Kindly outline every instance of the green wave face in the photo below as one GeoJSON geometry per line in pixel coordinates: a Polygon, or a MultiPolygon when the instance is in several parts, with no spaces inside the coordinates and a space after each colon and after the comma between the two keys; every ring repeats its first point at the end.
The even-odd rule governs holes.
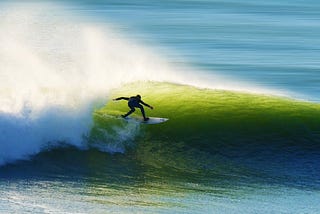
{"type": "MultiPolygon", "coordinates": [[[[297,148],[305,150],[311,150],[320,146],[320,105],[315,103],[303,102],[285,98],[220,90],[202,89],[189,86],[155,82],[138,82],[126,85],[113,91],[111,95],[113,99],[119,96],[129,96],[140,94],[144,102],[154,106],[154,110],[145,109],[147,116],[162,117],[171,119],[165,123],[154,125],[140,125],[132,129],[139,130],[139,134],[133,137],[136,143],[136,150],[140,158],[149,163],[156,162],[164,162],[169,165],[186,167],[190,162],[208,166],[211,162],[215,166],[217,159],[232,157],[245,158],[249,156],[259,156],[265,150],[290,152],[290,148],[297,148]],[[174,159],[174,163],[169,162],[174,159]]],[[[95,112],[95,129],[113,130],[113,136],[117,135],[114,130],[115,126],[126,131],[128,122],[114,117],[128,112],[127,101],[121,101],[113,102],[109,101],[106,106],[95,112]]],[[[133,116],[141,117],[140,109],[137,109],[133,116]]],[[[100,138],[97,134],[91,135],[100,138]]],[[[121,137],[115,137],[115,141],[121,137]]]]}

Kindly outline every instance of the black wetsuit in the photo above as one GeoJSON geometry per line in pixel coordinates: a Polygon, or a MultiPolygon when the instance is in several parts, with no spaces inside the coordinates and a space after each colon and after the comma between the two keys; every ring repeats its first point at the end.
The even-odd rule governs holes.
{"type": "Polygon", "coordinates": [[[118,100],[128,100],[128,105],[130,109],[130,111],[126,114],[121,116],[126,117],[131,114],[135,111],[135,108],[140,108],[142,114],[145,121],[147,119],[145,115],[144,107],[141,105],[144,105],[148,107],[152,107],[151,106],[143,102],[140,98],[136,96],[133,96],[129,98],[127,97],[120,97],[115,99],[118,100]]]}

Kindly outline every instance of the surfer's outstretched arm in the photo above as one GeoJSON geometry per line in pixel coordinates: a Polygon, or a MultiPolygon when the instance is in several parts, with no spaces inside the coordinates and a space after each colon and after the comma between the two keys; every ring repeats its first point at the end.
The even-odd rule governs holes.
{"type": "Polygon", "coordinates": [[[141,100],[140,99],[140,103],[144,105],[145,106],[150,107],[148,108],[152,109],[154,108],[150,105],[146,103],[145,103],[141,100]]]}
{"type": "Polygon", "coordinates": [[[127,97],[119,97],[114,99],[113,100],[113,101],[124,100],[129,100],[129,98],[127,97]]]}

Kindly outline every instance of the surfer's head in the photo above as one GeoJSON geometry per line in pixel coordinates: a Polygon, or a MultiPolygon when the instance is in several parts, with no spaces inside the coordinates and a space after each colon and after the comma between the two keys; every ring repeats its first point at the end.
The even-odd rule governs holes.
{"type": "Polygon", "coordinates": [[[141,99],[141,96],[139,94],[135,96],[138,97],[136,98],[141,99]]]}

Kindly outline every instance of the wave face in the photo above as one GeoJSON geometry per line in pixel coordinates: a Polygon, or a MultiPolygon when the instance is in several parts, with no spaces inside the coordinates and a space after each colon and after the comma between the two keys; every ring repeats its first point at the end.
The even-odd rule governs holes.
{"type": "MultiPolygon", "coordinates": [[[[143,83],[139,82],[125,86],[113,92],[113,97],[141,94],[144,101],[156,107],[153,111],[147,110],[148,116],[165,117],[171,118],[168,122],[156,125],[141,125],[139,134],[135,136],[138,156],[142,162],[153,165],[159,168],[166,166],[172,168],[180,169],[184,171],[201,170],[222,170],[225,174],[232,165],[232,171],[240,171],[236,167],[247,165],[257,170],[276,171],[276,174],[304,172],[312,177],[312,173],[305,167],[307,162],[314,167],[320,150],[320,105],[280,97],[207,89],[201,89],[189,86],[155,82],[143,83]]],[[[130,123],[114,117],[129,111],[125,101],[109,102],[104,108],[95,112],[95,124],[103,129],[109,129],[129,126],[130,123]]],[[[114,132],[114,137],[122,137],[121,133],[114,132]]],[[[137,110],[134,114],[139,117],[141,113],[137,110]]]]}

